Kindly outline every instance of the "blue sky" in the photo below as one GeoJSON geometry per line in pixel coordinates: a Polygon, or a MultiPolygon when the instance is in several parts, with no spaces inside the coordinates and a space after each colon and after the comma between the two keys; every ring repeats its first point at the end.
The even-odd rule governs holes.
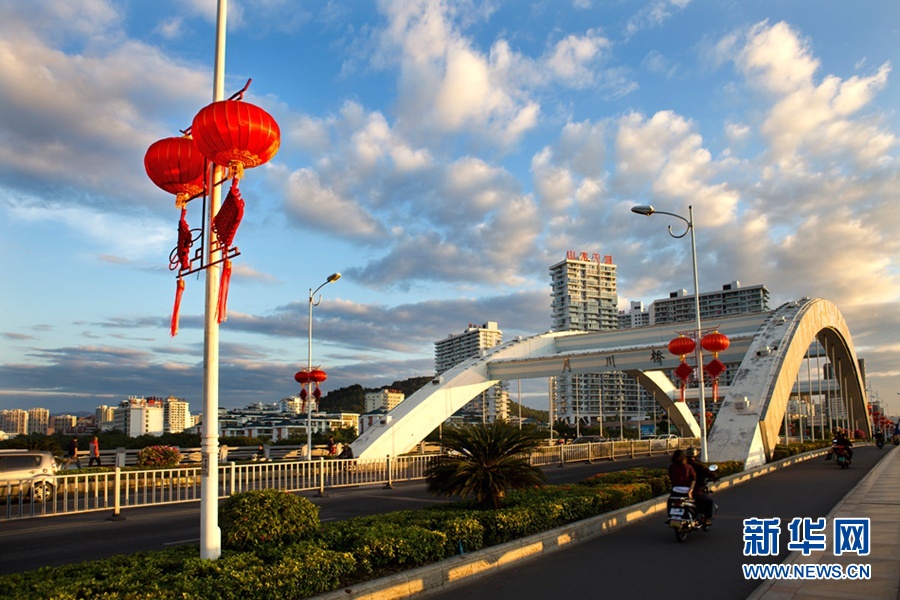
{"type": "MultiPolygon", "coordinates": [[[[314,361],[330,374],[325,390],[355,383],[373,387],[433,371],[433,342],[474,323],[496,320],[507,337],[545,332],[550,327],[549,267],[571,250],[612,255],[618,267],[620,307],[692,288],[689,243],[666,236],[665,218],[642,219],[628,211],[636,203],[684,214],[694,205],[702,292],[735,280],[769,287],[773,306],[803,296],[825,297],[840,306],[866,364],[872,391],[899,409],[900,371],[896,365],[900,288],[897,265],[900,187],[898,180],[898,4],[885,1],[722,2],[687,0],[506,2],[230,0],[226,58],[226,96],[254,79],[246,99],[267,109],[281,125],[283,147],[270,164],[248,171],[240,187],[247,203],[221,344],[221,406],[274,401],[297,391],[292,374],[306,363],[307,293],[334,271],[343,273],[315,310],[314,361]]],[[[167,335],[176,279],[167,268],[179,218],[171,196],[153,186],[143,171],[143,153],[157,139],[177,135],[212,98],[215,1],[0,0],[0,280],[0,408],[43,406],[54,412],[87,410],[135,395],[176,395],[201,408],[203,280],[188,279],[178,337],[167,335]]],[[[527,404],[545,407],[545,385],[529,386],[527,404]]],[[[192,207],[187,219],[196,227],[200,209],[192,207]]]]}

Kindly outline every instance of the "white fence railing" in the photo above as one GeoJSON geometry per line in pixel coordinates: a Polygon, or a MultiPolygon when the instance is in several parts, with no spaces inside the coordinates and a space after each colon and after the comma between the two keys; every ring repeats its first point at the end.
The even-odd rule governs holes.
{"type": "MultiPolygon", "coordinates": [[[[32,494],[29,480],[0,484],[0,520],[53,516],[94,511],[113,511],[114,516],[129,508],[200,501],[201,467],[196,465],[169,469],[147,470],[127,470],[117,467],[110,472],[80,473],[77,469],[60,471],[53,478],[52,489],[43,486],[44,495],[32,494]]],[[[420,454],[381,459],[340,459],[319,457],[312,460],[276,460],[241,463],[230,462],[219,465],[219,498],[250,490],[281,489],[291,492],[317,490],[321,493],[327,488],[381,484],[425,479],[426,467],[440,454],[420,454]]],[[[597,460],[606,460],[664,453],[690,445],[691,439],[675,440],[643,440],[540,447],[530,457],[531,465],[540,466],[597,460]]]]}

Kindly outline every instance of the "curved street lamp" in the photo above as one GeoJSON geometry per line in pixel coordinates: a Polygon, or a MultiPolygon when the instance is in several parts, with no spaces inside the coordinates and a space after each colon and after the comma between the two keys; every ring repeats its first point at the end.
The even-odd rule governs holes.
{"type": "MultiPolygon", "coordinates": [[[[313,306],[318,306],[321,301],[321,295],[316,299],[314,295],[326,285],[335,281],[341,278],[341,273],[334,273],[329,276],[325,282],[320,285],[314,290],[310,287],[308,303],[308,353],[307,372],[312,371],[312,312],[313,306]]],[[[306,383],[308,387],[307,422],[307,443],[306,460],[312,460],[312,426],[311,428],[313,399],[312,392],[312,381],[306,383]]]]}
{"type": "Polygon", "coordinates": [[[692,206],[688,206],[689,214],[688,218],[674,213],[655,210],[653,206],[645,205],[638,205],[631,208],[632,212],[649,217],[655,214],[663,214],[679,219],[685,223],[686,227],[685,231],[680,234],[674,233],[671,225],[668,226],[668,232],[671,237],[678,239],[683,238],[689,231],[691,235],[691,249],[693,269],[696,340],[696,355],[699,384],[699,397],[701,440],[701,461],[708,462],[707,445],[707,433],[704,377],[702,351],[700,340],[702,330],[699,303],[699,291],[697,258],[695,236],[695,227],[692,206]]]}

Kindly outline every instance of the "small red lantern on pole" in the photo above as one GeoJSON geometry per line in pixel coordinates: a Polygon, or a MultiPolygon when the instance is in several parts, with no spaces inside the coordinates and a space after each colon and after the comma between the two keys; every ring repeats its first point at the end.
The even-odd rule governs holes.
{"type": "MultiPolygon", "coordinates": [[[[186,220],[186,207],[189,199],[203,192],[204,186],[205,160],[196,148],[191,136],[165,138],[154,143],[147,150],[144,160],[145,171],[153,183],[163,190],[176,195],[176,207],[182,209],[178,229],[178,242],[175,250],[170,258],[170,269],[189,270],[192,241],[191,232],[186,220]]],[[[185,286],[183,278],[179,275],[177,282],[176,294],[170,326],[170,333],[173,338],[178,333],[180,306],[185,286]]]]}
{"type": "Polygon", "coordinates": [[[680,357],[681,364],[675,370],[675,375],[681,380],[680,393],[680,401],[685,402],[685,392],[687,380],[693,375],[693,368],[685,362],[686,356],[694,351],[696,347],[696,343],[693,339],[680,333],[679,337],[675,338],[668,343],[668,349],[670,353],[680,357]]]}
{"type": "Polygon", "coordinates": [[[713,401],[718,402],[718,384],[720,375],[726,371],[726,365],[718,359],[718,353],[727,349],[730,345],[730,341],[727,336],[716,330],[703,336],[701,340],[701,347],[707,351],[712,353],[713,358],[705,367],[705,371],[712,381],[713,401]]]}

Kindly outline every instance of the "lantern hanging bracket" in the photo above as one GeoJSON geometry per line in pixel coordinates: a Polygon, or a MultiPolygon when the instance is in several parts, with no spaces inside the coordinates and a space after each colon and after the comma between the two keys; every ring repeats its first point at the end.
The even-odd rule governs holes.
{"type": "Polygon", "coordinates": [[[227,99],[230,100],[243,100],[243,96],[249,87],[253,79],[249,77],[244,87],[227,99]]]}

